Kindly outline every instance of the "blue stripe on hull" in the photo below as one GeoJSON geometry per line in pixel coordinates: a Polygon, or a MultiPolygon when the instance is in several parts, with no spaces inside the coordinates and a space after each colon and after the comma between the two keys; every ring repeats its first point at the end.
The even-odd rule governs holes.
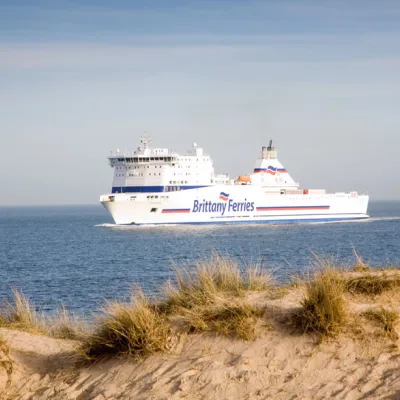
{"type": "Polygon", "coordinates": [[[184,190],[197,189],[201,188],[208,187],[207,185],[187,186],[175,185],[173,186],[118,186],[112,187],[112,193],[149,193],[154,192],[152,193],[165,192],[174,192],[179,186],[179,190],[184,190]]]}
{"type": "Polygon", "coordinates": [[[135,224],[120,224],[123,225],[134,225],[138,226],[155,225],[212,225],[231,224],[229,225],[238,224],[281,224],[296,223],[319,222],[328,222],[349,221],[353,221],[363,219],[368,219],[368,216],[359,216],[361,217],[345,218],[347,217],[331,218],[323,218],[301,219],[272,220],[257,220],[235,221],[213,221],[191,222],[167,222],[157,223],[135,224]]]}

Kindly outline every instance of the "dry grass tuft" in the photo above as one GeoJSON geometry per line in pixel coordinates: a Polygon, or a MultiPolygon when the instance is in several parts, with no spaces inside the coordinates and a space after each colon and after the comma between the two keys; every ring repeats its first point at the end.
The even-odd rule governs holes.
{"type": "Polygon", "coordinates": [[[108,302],[103,310],[104,315],[97,320],[93,328],[93,333],[87,335],[81,347],[81,353],[87,361],[96,361],[108,355],[128,355],[134,358],[141,358],[159,351],[167,351],[171,332],[170,324],[164,315],[157,313],[143,294],[133,298],[131,303],[125,304],[117,302],[108,302]]]}
{"type": "Polygon", "coordinates": [[[263,291],[272,287],[270,274],[262,272],[259,266],[248,266],[243,273],[238,264],[232,258],[223,257],[215,253],[210,259],[197,264],[194,272],[187,270],[176,270],[176,284],[169,283],[165,286],[166,304],[165,308],[167,312],[176,316],[183,322],[183,329],[188,332],[203,332],[212,331],[225,336],[229,336],[251,341],[255,337],[256,320],[261,316],[261,312],[246,302],[244,298],[245,293],[249,291],[263,291]]]}
{"type": "Polygon", "coordinates": [[[247,266],[245,271],[245,275],[243,285],[244,289],[250,291],[262,291],[270,289],[272,285],[273,287],[272,277],[270,273],[262,271],[259,265],[252,266],[247,266]]]}
{"type": "Polygon", "coordinates": [[[12,377],[13,369],[13,363],[9,354],[9,348],[6,341],[0,336],[0,370],[2,369],[6,371],[7,377],[7,381],[6,386],[10,386],[12,377]]]}
{"type": "Polygon", "coordinates": [[[384,292],[400,286],[400,275],[391,275],[389,276],[383,273],[384,274],[370,274],[354,278],[350,278],[346,283],[347,289],[350,293],[359,293],[369,295],[378,295],[384,292]]]}
{"type": "Polygon", "coordinates": [[[366,264],[364,262],[362,259],[355,250],[353,251],[357,261],[355,266],[353,267],[353,271],[356,272],[366,272],[370,271],[370,267],[366,264]]]}
{"type": "Polygon", "coordinates": [[[395,311],[386,309],[382,306],[378,309],[372,309],[367,311],[362,314],[370,320],[377,322],[381,326],[384,331],[390,338],[394,340],[398,339],[398,335],[395,329],[396,324],[399,318],[399,314],[395,311]]]}
{"type": "Polygon", "coordinates": [[[180,314],[183,320],[185,330],[191,333],[208,332],[215,332],[223,336],[233,337],[244,340],[254,340],[256,337],[256,323],[258,318],[264,313],[260,310],[245,302],[229,302],[212,307],[202,307],[191,309],[181,309],[180,314]]]}
{"type": "Polygon", "coordinates": [[[59,339],[63,339],[78,340],[83,338],[87,336],[89,328],[85,322],[72,315],[68,312],[64,306],[63,306],[58,309],[56,316],[51,318],[47,319],[46,323],[47,327],[47,334],[52,337],[59,339]]]}
{"type": "Polygon", "coordinates": [[[305,282],[305,287],[306,293],[304,298],[301,303],[301,308],[293,317],[294,325],[303,332],[312,331],[322,334],[324,336],[332,336],[338,333],[343,325],[345,320],[345,306],[343,296],[345,287],[343,279],[339,272],[333,268],[327,266],[316,271],[312,278],[305,282]]]}
{"type": "Polygon", "coordinates": [[[34,333],[46,333],[46,328],[44,323],[39,316],[35,308],[30,303],[29,299],[21,292],[15,289],[13,291],[13,303],[6,303],[5,310],[1,315],[0,322],[0,326],[8,327],[14,329],[18,329],[34,333]]]}
{"type": "Polygon", "coordinates": [[[176,269],[176,284],[168,282],[164,289],[167,300],[167,307],[170,311],[174,308],[185,308],[190,309],[197,306],[202,305],[214,304],[218,298],[225,297],[242,297],[245,291],[260,291],[268,289],[271,285],[271,275],[261,271],[259,266],[248,266],[244,274],[242,274],[238,264],[231,258],[214,254],[209,260],[198,263],[194,272],[187,269],[180,270],[176,269]]]}

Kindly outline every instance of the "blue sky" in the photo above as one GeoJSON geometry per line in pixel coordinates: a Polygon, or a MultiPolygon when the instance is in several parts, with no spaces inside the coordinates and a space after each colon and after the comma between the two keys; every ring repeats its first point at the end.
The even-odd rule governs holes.
{"type": "Polygon", "coordinates": [[[185,150],[195,140],[212,155],[217,170],[235,175],[251,171],[260,147],[273,137],[279,149],[281,162],[304,187],[325,187],[333,191],[356,190],[369,193],[373,199],[400,199],[400,187],[393,180],[400,168],[398,153],[400,145],[400,3],[396,1],[299,1],[295,0],[263,1],[0,1],[0,169],[0,184],[7,196],[0,204],[96,203],[99,195],[110,189],[112,172],[105,159],[111,149],[135,148],[141,134],[148,131],[157,146],[185,150]]]}
{"type": "Polygon", "coordinates": [[[396,0],[359,0],[305,1],[289,0],[241,1],[230,0],[168,1],[86,1],[49,0],[45,1],[19,1],[1,2],[1,27],[2,37],[19,40],[25,42],[33,41],[86,40],[109,43],[137,41],[137,35],[166,35],[170,37],[176,35],[232,36],[306,34],[340,34],[392,33],[398,31],[399,7],[396,0]]]}

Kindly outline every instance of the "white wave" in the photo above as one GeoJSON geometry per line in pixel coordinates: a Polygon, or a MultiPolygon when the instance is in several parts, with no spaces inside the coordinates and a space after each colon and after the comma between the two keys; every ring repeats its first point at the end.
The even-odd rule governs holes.
{"type": "Polygon", "coordinates": [[[94,226],[96,227],[115,227],[116,225],[117,224],[106,223],[102,223],[104,224],[98,224],[94,226]]]}
{"type": "Polygon", "coordinates": [[[387,221],[396,220],[400,220],[400,216],[395,216],[391,217],[389,216],[387,217],[371,217],[367,220],[374,222],[372,221],[387,221]]]}
{"type": "Polygon", "coordinates": [[[221,229],[232,228],[236,229],[252,227],[264,227],[267,225],[270,229],[276,227],[299,225],[310,225],[333,224],[342,224],[367,223],[383,221],[393,221],[400,220],[400,216],[395,216],[393,217],[373,217],[362,219],[353,220],[325,221],[317,221],[309,222],[305,220],[303,221],[298,221],[292,224],[288,223],[279,223],[279,221],[268,224],[263,223],[254,224],[214,224],[197,225],[185,224],[157,224],[135,225],[121,225],[109,223],[98,224],[94,227],[101,227],[126,230],[137,229],[169,228],[175,228],[193,230],[193,229],[200,230],[221,229]]]}
{"type": "Polygon", "coordinates": [[[134,229],[138,228],[138,226],[130,225],[121,225],[109,223],[105,223],[101,224],[98,224],[94,226],[97,227],[101,227],[117,229],[134,229]]]}

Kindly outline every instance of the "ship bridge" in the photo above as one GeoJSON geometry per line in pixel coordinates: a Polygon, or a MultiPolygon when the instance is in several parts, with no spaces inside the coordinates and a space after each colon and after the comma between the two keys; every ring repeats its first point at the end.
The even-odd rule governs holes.
{"type": "Polygon", "coordinates": [[[189,151],[182,155],[165,148],[149,148],[150,140],[146,137],[142,137],[138,149],[129,153],[121,153],[119,150],[108,157],[110,166],[115,168],[112,189],[112,193],[147,192],[171,192],[204,187],[223,182],[224,183],[229,183],[229,177],[215,176],[212,160],[209,155],[205,154],[202,148],[197,147],[196,143],[193,144],[193,148],[189,151]]]}

